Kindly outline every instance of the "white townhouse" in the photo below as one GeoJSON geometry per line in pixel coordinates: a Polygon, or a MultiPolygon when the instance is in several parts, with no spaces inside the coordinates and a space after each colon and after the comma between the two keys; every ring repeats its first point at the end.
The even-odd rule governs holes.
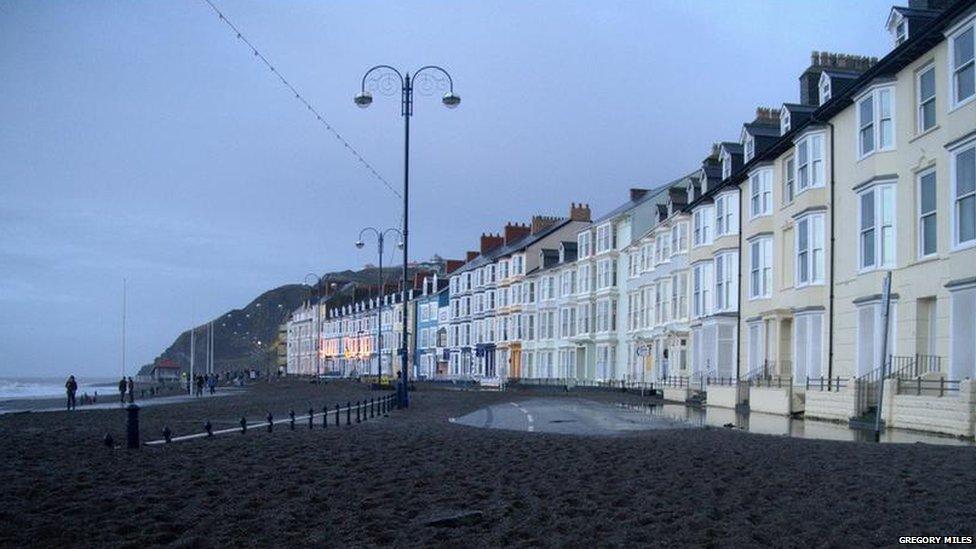
{"type": "Polygon", "coordinates": [[[573,236],[590,223],[589,206],[573,203],[568,218],[534,216],[528,225],[508,223],[502,235],[482,234],[479,253],[469,252],[467,263],[452,273],[450,279],[450,327],[448,331],[448,342],[450,349],[449,376],[478,379],[485,384],[498,384],[509,378],[522,378],[522,343],[525,317],[521,308],[528,299],[525,275],[540,263],[540,250],[552,247],[573,236]]]}

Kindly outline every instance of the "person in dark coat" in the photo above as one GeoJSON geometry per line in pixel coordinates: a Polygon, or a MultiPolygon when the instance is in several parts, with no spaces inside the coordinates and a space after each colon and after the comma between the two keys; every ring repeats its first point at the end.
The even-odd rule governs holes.
{"type": "Polygon", "coordinates": [[[130,376],[127,381],[127,385],[129,396],[129,401],[130,403],[134,402],[134,382],[132,377],[130,376]]]}
{"type": "Polygon", "coordinates": [[[76,394],[78,387],[78,385],[73,375],[70,375],[65,384],[67,396],[67,408],[69,411],[76,409],[76,394]]]}
{"type": "Polygon", "coordinates": [[[118,388],[120,395],[120,402],[123,403],[125,402],[125,396],[126,392],[127,384],[125,377],[122,377],[118,384],[118,388]]]}
{"type": "Polygon", "coordinates": [[[197,375],[195,380],[196,390],[196,396],[203,396],[203,390],[204,380],[202,375],[197,375]]]}

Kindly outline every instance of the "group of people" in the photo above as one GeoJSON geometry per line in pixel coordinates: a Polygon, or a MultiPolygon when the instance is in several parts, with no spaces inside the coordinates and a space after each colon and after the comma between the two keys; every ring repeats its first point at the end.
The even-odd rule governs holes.
{"type": "Polygon", "coordinates": [[[126,394],[128,393],[130,403],[134,402],[134,382],[131,376],[127,378],[122,376],[118,384],[118,388],[120,395],[120,402],[123,403],[126,401],[126,394]]]}
{"type": "MultiPolygon", "coordinates": [[[[219,374],[208,374],[200,375],[194,376],[193,385],[195,396],[199,397],[203,395],[205,388],[208,390],[211,395],[215,394],[217,385],[219,381],[219,374]]],[[[187,391],[188,395],[191,391],[191,383],[189,377],[186,378],[187,391]]]]}

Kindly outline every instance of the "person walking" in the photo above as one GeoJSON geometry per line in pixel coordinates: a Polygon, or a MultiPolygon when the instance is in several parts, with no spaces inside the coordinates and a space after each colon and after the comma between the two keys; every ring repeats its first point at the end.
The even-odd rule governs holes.
{"type": "Polygon", "coordinates": [[[118,384],[118,388],[120,395],[120,402],[124,404],[127,385],[125,377],[122,377],[118,384]]]}
{"type": "Polygon", "coordinates": [[[202,375],[197,375],[195,380],[196,390],[196,396],[198,397],[202,396],[203,392],[203,387],[204,381],[202,375]]]}
{"type": "Polygon", "coordinates": [[[67,396],[67,408],[69,411],[76,409],[76,394],[78,387],[78,385],[73,375],[69,375],[65,385],[67,396]]]}
{"type": "Polygon", "coordinates": [[[129,402],[134,404],[134,382],[132,376],[128,377],[127,385],[129,396],[129,402]]]}
{"type": "Polygon", "coordinates": [[[217,382],[216,377],[212,375],[210,375],[208,381],[208,386],[210,395],[214,395],[215,393],[215,389],[217,382]]]}

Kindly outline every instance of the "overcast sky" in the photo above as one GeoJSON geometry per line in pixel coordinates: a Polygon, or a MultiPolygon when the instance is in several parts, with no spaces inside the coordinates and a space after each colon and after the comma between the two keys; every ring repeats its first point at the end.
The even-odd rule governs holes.
{"type": "MultiPolygon", "coordinates": [[[[119,370],[122,278],[128,278],[128,360],[130,369],[153,359],[180,331],[248,301],[268,288],[301,281],[305,274],[360,266],[375,259],[375,249],[352,247],[360,227],[397,225],[401,206],[244,46],[202,0],[163,2],[47,2],[7,0],[0,9],[0,375],[113,375],[119,370]]],[[[716,140],[735,140],[757,106],[798,100],[797,79],[814,49],[882,56],[889,46],[883,26],[891,3],[882,1],[708,2],[232,2],[213,0],[241,30],[391,184],[402,185],[403,129],[397,98],[378,95],[371,109],[361,111],[352,102],[364,70],[381,62],[409,70],[436,63],[450,70],[463,101],[457,110],[444,109],[435,96],[417,96],[411,139],[411,256],[461,257],[483,231],[497,231],[508,220],[525,221],[533,214],[567,215],[570,202],[588,202],[597,216],[625,200],[628,187],[657,185],[694,169],[716,140]]]]}

